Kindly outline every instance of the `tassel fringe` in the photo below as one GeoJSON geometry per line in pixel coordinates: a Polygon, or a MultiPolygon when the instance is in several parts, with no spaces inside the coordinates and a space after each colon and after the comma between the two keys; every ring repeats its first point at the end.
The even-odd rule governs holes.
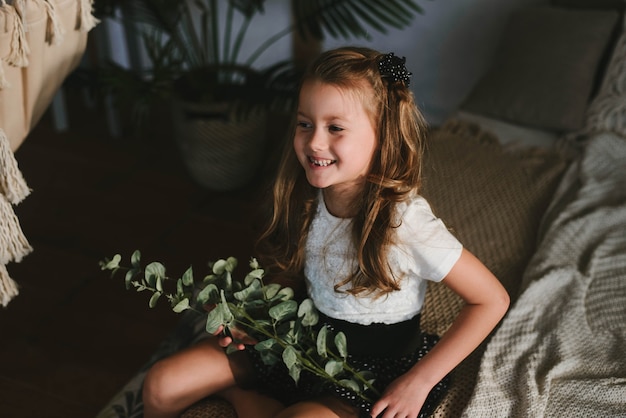
{"type": "Polygon", "coordinates": [[[56,45],[62,42],[65,34],[65,29],[61,24],[56,12],[54,5],[48,0],[44,0],[43,3],[46,11],[47,17],[46,32],[45,39],[48,44],[52,45],[56,45]]]}
{"type": "Polygon", "coordinates": [[[9,56],[6,59],[7,63],[16,67],[26,67],[28,64],[28,54],[30,54],[30,49],[26,40],[26,29],[24,26],[24,20],[15,7],[15,13],[10,13],[13,19],[13,33],[11,37],[11,48],[9,52],[9,56]]]}
{"type": "Polygon", "coordinates": [[[12,261],[16,262],[20,262],[24,256],[28,255],[32,250],[31,246],[24,235],[18,220],[11,205],[2,194],[0,196],[0,264],[5,265],[12,261]]]}
{"type": "Polygon", "coordinates": [[[76,27],[77,30],[81,30],[87,32],[94,28],[100,21],[94,17],[92,13],[93,9],[93,0],[78,0],[78,13],[76,27]]]}
{"type": "Polygon", "coordinates": [[[5,308],[11,300],[19,293],[17,284],[9,275],[5,265],[0,265],[0,303],[5,308]]]}
{"type": "MultiPolygon", "coordinates": [[[[13,23],[13,30],[11,38],[11,42],[9,55],[5,59],[8,64],[18,67],[23,67],[27,66],[29,62],[28,57],[30,51],[25,34],[26,29],[25,26],[25,18],[20,12],[17,7],[13,7],[13,11],[8,14],[10,16],[13,23]]],[[[3,7],[12,7],[10,6],[5,4],[3,7]]],[[[15,4],[20,4],[19,2],[15,4]]]]}
{"type": "Polygon", "coordinates": [[[10,148],[9,140],[3,130],[0,128],[0,191],[10,203],[17,204],[30,194],[31,190],[28,186],[21,172],[18,167],[18,164],[13,153],[10,148]]]}

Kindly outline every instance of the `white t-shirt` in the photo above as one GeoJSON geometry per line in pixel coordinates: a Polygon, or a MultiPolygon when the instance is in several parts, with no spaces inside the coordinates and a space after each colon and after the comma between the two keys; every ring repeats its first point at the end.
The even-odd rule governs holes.
{"type": "Polygon", "coordinates": [[[330,317],[364,325],[375,323],[393,324],[410,319],[421,312],[426,288],[426,280],[441,281],[449,272],[460,257],[462,245],[448,230],[440,219],[435,217],[427,201],[422,196],[416,196],[408,202],[402,202],[397,205],[397,213],[402,222],[396,230],[398,243],[389,250],[388,260],[394,275],[399,281],[401,289],[379,297],[358,295],[354,296],[348,293],[336,292],[334,286],[355,271],[357,264],[355,250],[351,237],[351,219],[337,218],[329,213],[320,192],[316,215],[310,225],[306,247],[304,272],[309,296],[321,312],[330,317]]]}

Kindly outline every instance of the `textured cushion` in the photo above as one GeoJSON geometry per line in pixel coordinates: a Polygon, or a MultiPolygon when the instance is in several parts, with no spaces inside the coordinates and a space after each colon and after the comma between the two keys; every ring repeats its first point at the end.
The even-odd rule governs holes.
{"type": "Polygon", "coordinates": [[[612,32],[618,20],[618,13],[614,11],[586,11],[540,6],[526,8],[514,14],[508,24],[491,67],[477,84],[461,107],[465,110],[498,118],[515,123],[561,132],[568,132],[580,129],[583,125],[585,113],[602,56],[609,44],[612,32]]]}
{"type": "Polygon", "coordinates": [[[231,404],[221,398],[213,397],[208,397],[196,403],[186,410],[179,418],[238,418],[234,409],[231,404]]]}
{"type": "MultiPolygon", "coordinates": [[[[524,149],[514,153],[506,152],[493,136],[467,121],[450,121],[432,135],[428,143],[425,157],[423,194],[429,201],[436,215],[440,217],[468,250],[475,254],[500,280],[509,292],[511,299],[515,300],[524,269],[535,249],[540,221],[551,199],[566,165],[564,159],[554,151],[543,149],[524,149]]],[[[463,304],[462,300],[441,283],[429,283],[422,315],[422,328],[426,331],[442,335],[455,319],[463,304]]],[[[453,386],[434,416],[456,417],[460,415],[472,392],[484,346],[481,346],[453,372],[453,386]]]]}

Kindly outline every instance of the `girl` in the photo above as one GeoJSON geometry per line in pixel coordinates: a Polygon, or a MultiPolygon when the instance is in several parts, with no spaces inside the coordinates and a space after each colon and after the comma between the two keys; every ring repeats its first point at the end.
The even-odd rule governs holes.
{"type": "Polygon", "coordinates": [[[321,389],[312,376],[302,377],[296,387],[284,368],[264,366],[244,335],[211,338],[154,365],[146,377],[143,393],[146,418],[176,416],[188,406],[212,393],[231,401],[240,418],[289,417],[417,417],[432,412],[445,389],[445,376],[483,341],[507,311],[510,298],[499,282],[481,262],[465,249],[433,214],[427,202],[419,195],[421,152],[426,127],[408,87],[410,74],[405,68],[403,59],[364,48],[341,48],[323,53],[310,67],[301,84],[292,144],[285,148],[273,188],[272,214],[259,242],[260,257],[267,271],[292,285],[304,281],[306,291],[330,327],[346,334],[352,363],[373,370],[381,395],[373,405],[355,400],[350,393],[339,388],[321,389]],[[439,341],[419,332],[419,319],[427,280],[442,281],[467,302],[457,319],[439,341]],[[240,351],[227,357],[222,349],[233,343],[240,351]]]}

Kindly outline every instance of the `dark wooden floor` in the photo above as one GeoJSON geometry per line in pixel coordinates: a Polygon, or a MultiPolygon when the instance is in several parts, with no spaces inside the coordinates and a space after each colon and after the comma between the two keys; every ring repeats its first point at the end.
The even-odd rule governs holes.
{"type": "Polygon", "coordinates": [[[148,295],[125,290],[121,276],[113,279],[99,269],[99,261],[118,252],[127,258],[135,248],[142,251],[144,261],[162,261],[168,268],[168,272],[177,277],[191,264],[196,272],[206,272],[206,261],[233,255],[245,262],[250,256],[253,228],[251,218],[258,186],[253,185],[231,192],[212,192],[203,189],[190,180],[165,129],[155,128],[156,135],[149,141],[110,138],[101,109],[87,109],[79,102],[70,105],[69,131],[59,133],[53,129],[49,113],[44,117],[16,153],[19,165],[33,193],[15,208],[23,230],[35,250],[20,262],[8,264],[8,271],[20,286],[20,295],[0,312],[0,416],[15,418],[52,417],[93,417],[139,368],[179,320],[164,301],[152,311],[147,306],[148,295]]]}

